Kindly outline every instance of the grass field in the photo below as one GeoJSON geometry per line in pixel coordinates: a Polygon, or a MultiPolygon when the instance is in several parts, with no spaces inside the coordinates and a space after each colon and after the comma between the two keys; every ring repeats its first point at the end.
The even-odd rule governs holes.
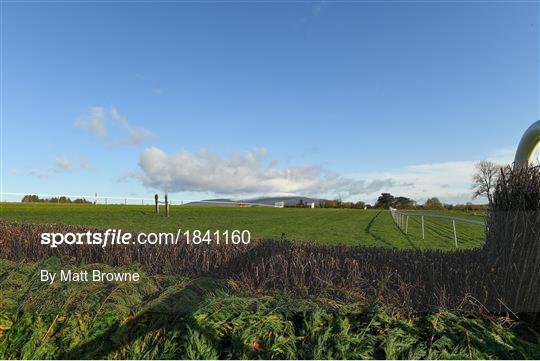
{"type": "MultiPolygon", "coordinates": [[[[283,232],[287,239],[298,241],[311,241],[325,244],[358,245],[405,249],[415,248],[426,249],[454,249],[454,243],[451,222],[439,219],[426,221],[425,239],[421,238],[420,223],[419,218],[411,217],[407,235],[398,229],[393,222],[389,211],[383,210],[272,208],[194,207],[171,207],[171,217],[167,218],[153,213],[153,206],[113,205],[35,204],[5,203],[0,205],[0,219],[38,223],[56,223],[88,226],[102,228],[120,228],[126,231],[143,231],[176,232],[178,228],[188,230],[223,230],[246,229],[251,231],[252,238],[280,238],[283,232]]],[[[458,247],[462,249],[478,247],[484,242],[485,232],[482,226],[459,223],[457,228],[458,238],[458,247]]],[[[483,217],[454,212],[447,212],[443,214],[478,220],[483,217]]]]}

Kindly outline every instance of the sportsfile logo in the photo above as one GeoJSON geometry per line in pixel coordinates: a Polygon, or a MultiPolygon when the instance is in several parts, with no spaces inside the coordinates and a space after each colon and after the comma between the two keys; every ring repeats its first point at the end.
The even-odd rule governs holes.
{"type": "Polygon", "coordinates": [[[52,248],[56,248],[61,245],[100,245],[104,248],[108,245],[128,245],[134,243],[133,234],[128,232],[124,232],[120,229],[108,229],[104,232],[94,232],[90,231],[73,233],[74,232],[62,233],[46,232],[41,234],[41,244],[46,245],[52,248]]]}

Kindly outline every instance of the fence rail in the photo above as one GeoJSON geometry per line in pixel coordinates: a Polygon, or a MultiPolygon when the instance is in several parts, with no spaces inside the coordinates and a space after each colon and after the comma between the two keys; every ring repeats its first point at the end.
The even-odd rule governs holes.
{"type": "Polygon", "coordinates": [[[456,224],[461,223],[485,226],[486,224],[484,221],[474,220],[458,217],[448,216],[437,214],[421,212],[407,211],[400,210],[393,208],[389,208],[394,222],[405,234],[408,234],[409,219],[412,217],[416,217],[420,219],[421,229],[421,235],[422,239],[425,239],[425,220],[431,218],[447,220],[451,222],[454,241],[455,248],[458,248],[458,241],[456,224]]]}
{"type": "MultiPolygon", "coordinates": [[[[4,196],[13,197],[23,197],[27,195],[33,195],[47,199],[48,198],[56,198],[60,204],[59,198],[64,197],[72,200],[77,199],[84,199],[97,205],[119,204],[142,205],[154,205],[155,201],[155,198],[117,196],[87,195],[59,194],[50,194],[14,192],[0,192],[0,200],[3,202],[7,201],[4,196]]],[[[270,207],[274,208],[278,206],[271,204],[266,204],[253,202],[220,200],[197,200],[175,199],[168,198],[169,205],[180,206],[187,206],[199,203],[208,204],[216,204],[244,206],[270,207]]],[[[12,201],[20,201],[20,199],[12,201]]]]}

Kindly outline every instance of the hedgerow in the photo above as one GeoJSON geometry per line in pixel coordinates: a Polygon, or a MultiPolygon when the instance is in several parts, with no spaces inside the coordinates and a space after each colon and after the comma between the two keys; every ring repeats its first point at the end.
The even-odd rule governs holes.
{"type": "Polygon", "coordinates": [[[384,304],[365,305],[361,302],[345,302],[319,297],[300,299],[285,293],[254,296],[243,291],[242,285],[234,282],[203,277],[192,279],[176,276],[143,276],[140,285],[131,288],[116,284],[61,284],[53,293],[46,284],[32,286],[35,268],[62,267],[58,259],[49,259],[41,263],[19,264],[0,262],[0,289],[9,291],[2,299],[13,301],[2,309],[0,317],[0,359],[25,358],[49,358],[178,359],[256,358],[271,359],[411,358],[514,359],[530,359],[540,357],[540,337],[523,323],[506,318],[472,313],[455,313],[440,309],[425,314],[387,308],[384,304]],[[46,303],[40,308],[39,299],[46,303]]]}

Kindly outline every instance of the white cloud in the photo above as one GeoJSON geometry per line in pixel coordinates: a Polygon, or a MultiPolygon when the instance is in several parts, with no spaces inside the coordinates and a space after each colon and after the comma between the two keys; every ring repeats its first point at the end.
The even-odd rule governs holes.
{"type": "MultiPolygon", "coordinates": [[[[388,176],[395,180],[396,186],[390,188],[388,191],[396,195],[400,195],[409,197],[421,202],[425,201],[428,197],[439,197],[443,202],[460,203],[471,201],[472,197],[471,184],[472,176],[474,172],[476,161],[457,161],[455,162],[449,162],[413,165],[385,173],[388,176]],[[400,186],[407,183],[407,187],[400,186]]],[[[384,175],[377,173],[371,176],[378,177],[384,175]]],[[[371,196],[376,197],[373,193],[371,196]]]]}
{"type": "Polygon", "coordinates": [[[46,170],[44,170],[34,169],[29,172],[29,175],[39,179],[45,179],[49,178],[50,174],[50,172],[46,170]]]}
{"type": "Polygon", "coordinates": [[[119,113],[115,107],[111,106],[108,112],[102,106],[95,106],[90,108],[89,109],[87,115],[79,118],[75,121],[75,125],[80,128],[88,131],[93,134],[98,138],[104,138],[107,133],[107,128],[106,123],[111,118],[120,125],[121,130],[126,136],[118,143],[128,145],[136,145],[153,138],[157,136],[147,128],[131,126],[127,119],[127,118],[119,113]]]}
{"type": "Polygon", "coordinates": [[[517,148],[501,148],[492,152],[487,158],[489,160],[502,164],[509,164],[513,162],[516,152],[517,148]]]}
{"type": "Polygon", "coordinates": [[[90,171],[95,169],[93,164],[88,160],[84,158],[80,157],[77,161],[73,162],[67,157],[58,157],[54,159],[53,164],[49,167],[45,169],[34,169],[29,172],[29,175],[35,177],[39,179],[46,179],[55,174],[71,172],[77,167],[84,171],[90,171]]]}
{"type": "MultiPolygon", "coordinates": [[[[370,180],[374,180],[384,178],[389,178],[393,180],[395,184],[385,190],[395,195],[410,197],[421,203],[430,197],[439,197],[443,202],[454,203],[464,203],[473,201],[472,194],[472,178],[475,171],[475,166],[479,160],[456,161],[413,165],[388,171],[365,173],[367,174],[355,174],[353,178],[360,178],[370,180]]],[[[512,149],[501,149],[495,151],[486,158],[502,165],[510,164],[516,151],[512,149]]],[[[377,198],[378,194],[374,192],[366,195],[366,199],[372,202],[377,198]]],[[[474,201],[477,202],[486,202],[481,198],[474,201]]]]}
{"type": "Polygon", "coordinates": [[[107,131],[105,124],[105,119],[106,115],[104,109],[101,107],[96,106],[90,108],[87,115],[83,118],[79,118],[75,121],[75,125],[80,128],[89,131],[97,137],[102,138],[106,135],[107,131]]]}
{"type": "Polygon", "coordinates": [[[54,162],[55,169],[58,171],[63,172],[68,172],[72,170],[72,166],[70,161],[67,158],[63,157],[61,158],[56,158],[54,162]]]}
{"type": "Polygon", "coordinates": [[[117,110],[117,109],[111,106],[110,109],[110,114],[113,119],[118,122],[123,129],[127,134],[127,138],[121,143],[132,145],[136,145],[153,138],[156,136],[153,132],[145,128],[141,127],[134,127],[130,125],[126,117],[121,115],[117,110]]]}
{"type": "MultiPolygon", "coordinates": [[[[202,150],[195,153],[184,151],[169,155],[155,146],[141,152],[139,163],[140,170],[136,175],[146,187],[169,192],[191,191],[196,192],[207,192],[223,195],[304,195],[325,198],[341,197],[347,200],[364,200],[373,203],[382,192],[389,192],[397,196],[411,197],[421,203],[430,197],[439,197],[443,202],[454,203],[463,203],[472,201],[472,177],[478,160],[458,161],[423,164],[418,164],[392,170],[348,175],[341,175],[319,167],[310,165],[284,168],[280,168],[265,149],[258,149],[226,158],[221,157],[208,150],[202,150]]],[[[502,164],[510,163],[513,156],[513,150],[504,150],[495,152],[487,158],[502,164]]],[[[477,202],[485,201],[480,198],[477,202]]]]}
{"type": "Polygon", "coordinates": [[[94,171],[95,169],[95,167],[93,163],[89,160],[83,157],[79,157],[78,162],[79,168],[84,171],[94,171]]]}
{"type": "Polygon", "coordinates": [[[139,164],[140,168],[139,177],[145,186],[168,192],[190,191],[229,195],[286,195],[299,194],[319,196],[331,194],[349,196],[369,192],[378,191],[392,184],[392,180],[386,179],[369,182],[345,178],[315,166],[305,166],[282,168],[278,167],[265,149],[258,149],[240,154],[227,158],[223,158],[208,150],[202,150],[196,153],[184,151],[169,155],[155,146],[144,150],[140,156],[139,164]]]}

